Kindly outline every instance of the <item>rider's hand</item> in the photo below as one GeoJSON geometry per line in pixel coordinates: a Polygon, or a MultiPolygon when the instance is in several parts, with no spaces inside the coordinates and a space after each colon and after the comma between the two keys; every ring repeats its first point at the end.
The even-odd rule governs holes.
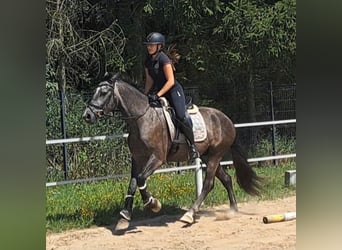
{"type": "Polygon", "coordinates": [[[159,96],[155,94],[148,94],[148,98],[150,103],[154,102],[158,102],[159,98],[159,96]]]}

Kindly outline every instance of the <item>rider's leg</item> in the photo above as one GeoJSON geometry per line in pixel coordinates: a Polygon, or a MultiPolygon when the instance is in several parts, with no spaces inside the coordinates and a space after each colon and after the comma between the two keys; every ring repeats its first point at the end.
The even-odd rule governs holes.
{"type": "Polygon", "coordinates": [[[187,139],[188,144],[190,149],[190,160],[193,160],[199,157],[200,157],[200,155],[195,144],[194,140],[194,136],[193,132],[191,119],[189,116],[185,116],[183,119],[178,121],[179,126],[181,130],[187,139]]]}
{"type": "Polygon", "coordinates": [[[184,92],[180,84],[176,84],[173,88],[168,95],[170,104],[172,105],[175,111],[177,120],[181,130],[184,134],[187,139],[190,149],[190,159],[192,160],[199,157],[199,154],[194,142],[194,136],[192,128],[192,122],[190,117],[186,110],[185,97],[184,92]]]}

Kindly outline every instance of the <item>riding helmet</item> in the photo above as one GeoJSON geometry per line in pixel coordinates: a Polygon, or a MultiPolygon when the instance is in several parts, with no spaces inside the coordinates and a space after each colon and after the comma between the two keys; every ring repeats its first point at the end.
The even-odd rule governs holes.
{"type": "Polygon", "coordinates": [[[148,35],[146,38],[146,42],[143,43],[145,44],[160,44],[164,45],[165,43],[165,37],[161,34],[157,32],[153,32],[149,34],[148,35]]]}

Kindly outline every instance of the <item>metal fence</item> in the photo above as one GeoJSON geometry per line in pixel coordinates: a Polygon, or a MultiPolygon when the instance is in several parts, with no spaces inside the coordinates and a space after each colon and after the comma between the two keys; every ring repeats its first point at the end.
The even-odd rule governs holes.
{"type": "MultiPolygon", "coordinates": [[[[155,171],[155,173],[161,173],[177,171],[195,169],[196,193],[198,197],[202,189],[202,185],[203,181],[202,176],[202,169],[206,167],[206,165],[201,163],[198,160],[195,165],[185,166],[180,166],[172,168],[160,169],[155,171]]],[[[46,143],[47,145],[56,144],[73,143],[86,142],[92,141],[112,139],[125,138],[129,135],[127,134],[108,136],[97,136],[91,137],[73,138],[67,139],[47,140],[46,143]]],[[[98,181],[108,179],[114,179],[124,177],[129,175],[120,175],[97,177],[80,179],[72,180],[68,180],[57,182],[50,182],[46,183],[46,187],[50,187],[59,185],[63,185],[75,183],[80,183],[94,181],[98,181]]],[[[273,121],[252,123],[236,124],[235,125],[236,128],[241,128],[261,126],[274,126],[282,124],[287,124],[296,123],[296,119],[290,119],[292,120],[273,121]]],[[[274,160],[288,158],[293,158],[297,156],[294,152],[293,154],[279,155],[268,156],[248,159],[248,162],[254,162],[274,160]]],[[[231,161],[222,161],[219,165],[231,165],[234,163],[231,161]]]]}
{"type": "MultiPolygon", "coordinates": [[[[271,83],[267,84],[256,85],[255,96],[255,103],[257,108],[256,113],[257,120],[270,120],[269,122],[259,123],[246,123],[234,124],[239,130],[239,140],[247,151],[252,151],[256,148],[259,138],[268,137],[272,142],[272,156],[263,156],[254,161],[261,161],[265,159],[272,160],[274,164],[281,156],[277,155],[276,140],[277,136],[282,135],[295,138],[296,128],[295,124],[296,120],[291,118],[296,117],[295,108],[296,98],[295,85],[278,85],[274,87],[271,83]],[[276,157],[274,158],[266,158],[268,157],[276,157]]],[[[49,186],[60,185],[71,183],[75,183],[93,180],[100,180],[108,178],[115,178],[122,176],[116,174],[108,176],[88,178],[84,178],[75,180],[68,180],[68,161],[66,151],[68,143],[91,142],[99,140],[115,139],[128,137],[126,133],[122,135],[99,136],[76,138],[48,140],[46,142],[47,145],[58,144],[62,147],[59,151],[64,155],[58,159],[63,159],[62,163],[59,160],[58,164],[63,164],[64,180],[56,182],[50,182],[45,185],[49,186]]],[[[232,93],[227,93],[222,91],[221,99],[226,99],[230,101],[221,101],[220,108],[224,113],[229,114],[233,121],[248,121],[246,117],[247,112],[247,108],[243,100],[246,95],[243,91],[232,93]],[[232,94],[239,103],[232,104],[232,94]],[[234,105],[234,110],[230,105],[234,105]]],[[[200,93],[197,87],[185,88],[185,94],[192,96],[194,103],[199,103],[200,93]]],[[[228,153],[224,158],[222,164],[230,165],[228,153]]],[[[63,131],[63,137],[68,138],[66,131],[63,131]]],[[[295,157],[295,154],[291,154],[287,157],[295,157]]],[[[159,170],[164,172],[164,169],[159,170]]]]}

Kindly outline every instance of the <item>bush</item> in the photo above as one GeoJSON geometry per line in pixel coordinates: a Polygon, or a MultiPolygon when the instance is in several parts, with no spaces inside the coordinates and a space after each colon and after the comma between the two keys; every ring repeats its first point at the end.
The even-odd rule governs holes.
{"type": "MultiPolygon", "coordinates": [[[[126,141],[123,139],[110,139],[102,141],[67,143],[68,175],[68,179],[73,179],[117,174],[126,173],[128,168],[130,168],[130,156],[126,141]]],[[[89,125],[82,119],[82,115],[86,106],[81,93],[70,93],[66,98],[65,105],[67,138],[74,138],[104,135],[123,134],[125,130],[124,122],[117,116],[101,120],[93,125],[89,125]]],[[[55,97],[58,93],[47,87],[46,135],[46,139],[57,139],[62,138],[62,134],[60,126],[60,101],[55,97]]],[[[62,146],[61,144],[46,145],[47,177],[47,181],[58,181],[64,178],[62,146]]]]}
{"type": "MultiPolygon", "coordinates": [[[[284,136],[277,134],[276,137],[275,141],[276,155],[291,154],[296,151],[296,139],[293,137],[284,136]]],[[[263,138],[259,140],[253,153],[254,157],[269,156],[273,155],[273,150],[272,139],[268,138],[263,138]]],[[[281,159],[277,160],[278,163],[282,163],[291,162],[294,160],[291,158],[284,158],[286,159],[281,159]]],[[[271,161],[266,162],[262,163],[265,165],[269,165],[273,162],[271,161]]]]}

